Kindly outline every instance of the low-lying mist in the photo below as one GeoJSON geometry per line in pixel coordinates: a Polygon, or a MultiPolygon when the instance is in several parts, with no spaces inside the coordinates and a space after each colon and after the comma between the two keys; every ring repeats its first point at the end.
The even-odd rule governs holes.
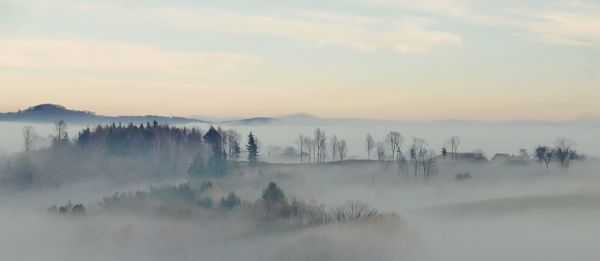
{"type": "MultiPolygon", "coordinates": [[[[268,182],[277,182],[289,197],[332,206],[354,199],[365,201],[382,212],[399,214],[398,218],[275,230],[260,229],[254,220],[239,212],[231,212],[215,218],[207,218],[203,215],[180,218],[171,216],[105,211],[97,202],[117,191],[132,191],[160,185],[155,183],[130,187],[112,188],[92,183],[81,183],[55,190],[28,192],[3,196],[0,218],[3,233],[0,237],[3,259],[18,260],[237,260],[508,260],[595,260],[600,256],[595,250],[594,239],[598,232],[596,224],[600,214],[600,193],[596,171],[600,164],[592,162],[578,164],[566,172],[558,169],[547,171],[539,166],[515,167],[465,164],[440,167],[440,173],[431,181],[415,180],[397,171],[396,166],[383,166],[378,163],[362,163],[349,162],[342,164],[303,167],[295,166],[266,166],[259,170],[247,170],[244,177],[229,177],[212,181],[224,191],[235,191],[243,199],[252,202],[257,199],[268,182]],[[87,205],[87,214],[83,217],[54,215],[46,212],[46,207],[53,203],[64,203],[68,199],[87,205]],[[473,177],[463,181],[455,180],[454,172],[468,170],[473,177]]],[[[180,184],[174,180],[164,184],[180,184]]]]}
{"type": "MultiPolygon", "coordinates": [[[[507,155],[505,161],[478,160],[477,153],[439,155],[426,148],[412,156],[409,151],[418,140],[400,148],[406,155],[392,157],[389,148],[379,160],[354,159],[338,156],[337,160],[314,160],[310,164],[265,162],[262,157],[269,157],[264,136],[254,131],[258,138],[257,161],[252,160],[252,146],[241,143],[240,134],[219,128],[200,132],[149,124],[142,128],[124,126],[83,132],[70,140],[50,136],[47,145],[24,152],[0,155],[0,260],[350,260],[600,260],[595,244],[600,216],[600,162],[592,157],[575,157],[567,164],[558,160],[560,151],[554,147],[539,155],[549,157],[548,166],[543,160],[507,155]],[[215,137],[236,136],[225,143],[215,137]]],[[[345,136],[349,144],[361,144],[345,136]]]]}

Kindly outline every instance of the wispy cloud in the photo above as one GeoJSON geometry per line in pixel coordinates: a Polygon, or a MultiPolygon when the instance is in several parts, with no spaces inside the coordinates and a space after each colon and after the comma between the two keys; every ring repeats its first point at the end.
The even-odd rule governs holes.
{"type": "MultiPolygon", "coordinates": [[[[167,7],[152,7],[129,5],[98,3],[69,4],[58,1],[49,6],[29,4],[29,8],[45,9],[49,8],[70,10],[79,14],[84,14],[93,19],[112,24],[118,23],[149,26],[167,26],[175,30],[185,30],[189,33],[212,33],[236,35],[277,37],[295,40],[310,44],[329,46],[341,46],[364,52],[384,50],[405,54],[434,52],[437,48],[460,45],[463,41],[460,35],[451,31],[438,29],[434,19],[407,15],[399,17],[387,17],[351,14],[340,12],[316,12],[299,9],[263,9],[259,13],[232,9],[220,9],[193,7],[189,8],[167,7]]],[[[428,5],[422,8],[444,9],[443,5],[428,5]]]]}
{"type": "Polygon", "coordinates": [[[551,10],[533,15],[533,19],[522,23],[525,28],[538,34],[546,40],[557,44],[581,46],[600,46],[600,5],[591,5],[575,4],[573,9],[564,11],[558,10],[551,10]]]}
{"type": "Polygon", "coordinates": [[[422,12],[436,17],[443,16],[464,20],[476,25],[487,27],[493,26],[512,27],[528,31],[548,42],[554,44],[576,46],[600,46],[600,2],[583,0],[507,1],[472,0],[425,0],[421,1],[401,0],[368,0],[369,3],[386,6],[400,10],[422,12]]]}
{"type": "Polygon", "coordinates": [[[400,19],[389,19],[374,17],[349,15],[330,13],[298,12],[276,15],[249,15],[232,12],[199,10],[192,11],[177,9],[160,9],[156,14],[160,19],[192,30],[209,31],[215,31],[223,33],[250,35],[264,35],[288,38],[321,45],[333,45],[349,47],[361,51],[368,51],[387,50],[405,54],[410,53],[428,53],[439,47],[451,45],[458,45],[462,43],[462,39],[458,34],[428,28],[422,20],[410,18],[400,19]]]}
{"type": "Polygon", "coordinates": [[[197,76],[208,76],[221,75],[232,71],[244,64],[260,62],[260,58],[254,55],[220,52],[186,52],[165,50],[155,46],[127,43],[103,42],[84,40],[29,39],[17,38],[0,38],[0,67],[22,69],[41,69],[91,71],[140,73],[150,73],[162,75],[197,76]]]}

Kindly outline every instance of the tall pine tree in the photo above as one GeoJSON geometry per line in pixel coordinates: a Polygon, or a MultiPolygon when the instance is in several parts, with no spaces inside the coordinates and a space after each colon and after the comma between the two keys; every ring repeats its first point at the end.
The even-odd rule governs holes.
{"type": "Polygon", "coordinates": [[[248,142],[246,146],[248,153],[248,160],[250,164],[252,167],[256,166],[258,159],[258,146],[255,138],[251,131],[248,137],[248,142]]]}

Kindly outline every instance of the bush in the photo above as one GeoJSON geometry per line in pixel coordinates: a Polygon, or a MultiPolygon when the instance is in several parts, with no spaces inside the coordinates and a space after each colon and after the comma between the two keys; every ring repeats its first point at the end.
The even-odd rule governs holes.
{"type": "Polygon", "coordinates": [[[223,208],[231,209],[241,204],[241,200],[234,192],[230,192],[226,198],[222,198],[220,202],[220,207],[223,208]]]}

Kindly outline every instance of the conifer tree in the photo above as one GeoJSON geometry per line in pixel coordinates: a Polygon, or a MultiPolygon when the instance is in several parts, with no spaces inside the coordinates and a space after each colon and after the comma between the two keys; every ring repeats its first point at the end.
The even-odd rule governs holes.
{"type": "Polygon", "coordinates": [[[256,166],[258,159],[258,146],[255,138],[251,131],[248,137],[248,142],[246,146],[248,153],[248,160],[251,166],[256,166]]]}

